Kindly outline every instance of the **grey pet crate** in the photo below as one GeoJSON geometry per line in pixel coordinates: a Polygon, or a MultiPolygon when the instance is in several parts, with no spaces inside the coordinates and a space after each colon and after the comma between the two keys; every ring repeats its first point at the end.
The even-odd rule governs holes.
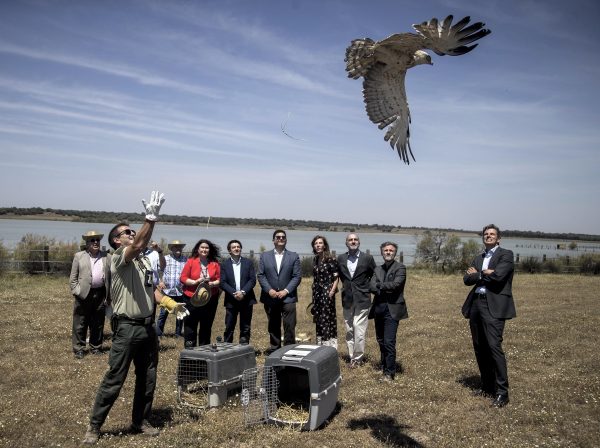
{"type": "Polygon", "coordinates": [[[337,403],[341,381],[338,353],[333,347],[304,344],[295,344],[286,346],[272,353],[266,360],[263,368],[250,369],[244,372],[242,395],[246,424],[264,422],[298,428],[302,430],[314,430],[321,426],[334,411],[337,403]]]}
{"type": "Polygon", "coordinates": [[[181,351],[177,370],[177,395],[178,401],[181,405],[199,408],[203,408],[221,406],[232,396],[240,392],[242,387],[242,378],[244,370],[256,367],[256,357],[254,347],[247,345],[239,345],[228,343],[219,342],[214,344],[185,349],[181,351]]]}

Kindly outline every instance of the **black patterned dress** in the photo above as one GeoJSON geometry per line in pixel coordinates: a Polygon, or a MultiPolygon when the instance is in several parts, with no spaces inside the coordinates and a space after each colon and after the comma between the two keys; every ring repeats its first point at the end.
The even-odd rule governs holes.
{"type": "Polygon", "coordinates": [[[314,258],[313,267],[313,283],[312,290],[313,312],[316,328],[317,344],[330,345],[337,348],[337,327],[335,297],[329,297],[329,292],[338,276],[338,264],[335,258],[329,260],[321,261],[318,256],[314,258]]]}

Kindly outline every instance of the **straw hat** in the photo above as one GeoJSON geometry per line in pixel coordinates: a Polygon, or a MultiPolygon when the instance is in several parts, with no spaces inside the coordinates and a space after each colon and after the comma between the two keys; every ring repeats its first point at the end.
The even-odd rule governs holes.
{"type": "Polygon", "coordinates": [[[168,244],[168,248],[170,249],[174,246],[180,246],[183,248],[186,244],[182,242],[179,240],[173,240],[168,244]]]}
{"type": "Polygon", "coordinates": [[[92,238],[95,238],[102,239],[104,235],[94,230],[91,230],[82,235],[82,239],[86,241],[92,238]]]}
{"type": "Polygon", "coordinates": [[[199,286],[193,295],[190,299],[191,304],[196,307],[200,307],[205,305],[209,302],[210,298],[210,294],[208,290],[203,286],[199,286]]]}

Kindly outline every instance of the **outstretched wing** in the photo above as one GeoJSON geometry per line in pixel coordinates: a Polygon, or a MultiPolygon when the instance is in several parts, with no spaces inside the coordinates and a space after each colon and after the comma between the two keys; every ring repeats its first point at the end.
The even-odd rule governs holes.
{"type": "Polygon", "coordinates": [[[387,128],[384,140],[389,142],[391,147],[396,149],[400,157],[407,164],[411,163],[408,154],[415,160],[410,146],[409,135],[410,114],[406,98],[404,82],[406,70],[386,70],[386,64],[382,63],[374,64],[364,78],[363,87],[363,93],[366,110],[370,120],[378,125],[379,129],[387,128]]]}
{"type": "Polygon", "coordinates": [[[471,17],[467,16],[452,26],[453,15],[449,15],[441,23],[435,17],[426,22],[412,26],[420,35],[424,37],[424,47],[432,50],[439,55],[450,55],[454,56],[466,54],[474,49],[478,44],[467,46],[491,33],[490,29],[485,29],[485,24],[481,22],[477,22],[468,26],[471,17]]]}

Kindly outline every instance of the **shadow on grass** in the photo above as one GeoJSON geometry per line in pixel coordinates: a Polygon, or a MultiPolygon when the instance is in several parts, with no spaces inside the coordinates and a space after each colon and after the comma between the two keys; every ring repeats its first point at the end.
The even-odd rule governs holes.
{"type": "MultiPolygon", "coordinates": [[[[174,420],[174,412],[172,408],[166,407],[152,409],[152,414],[149,420],[151,425],[159,429],[160,429],[166,426],[174,420]]],[[[131,431],[130,425],[129,425],[107,431],[101,431],[102,434],[110,436],[115,437],[138,434],[131,431]]]]}
{"type": "Polygon", "coordinates": [[[372,436],[381,442],[390,446],[409,447],[420,448],[425,446],[405,433],[410,426],[399,424],[396,419],[388,415],[380,414],[367,417],[350,420],[347,426],[350,430],[365,429],[370,429],[372,436]]]}
{"type": "Polygon", "coordinates": [[[469,389],[473,391],[482,387],[481,381],[479,375],[463,375],[457,379],[457,382],[463,386],[464,387],[469,389]]]}
{"type": "Polygon", "coordinates": [[[343,406],[341,402],[337,401],[335,406],[331,414],[330,415],[317,429],[321,430],[327,427],[335,418],[341,411],[343,406]]]}

